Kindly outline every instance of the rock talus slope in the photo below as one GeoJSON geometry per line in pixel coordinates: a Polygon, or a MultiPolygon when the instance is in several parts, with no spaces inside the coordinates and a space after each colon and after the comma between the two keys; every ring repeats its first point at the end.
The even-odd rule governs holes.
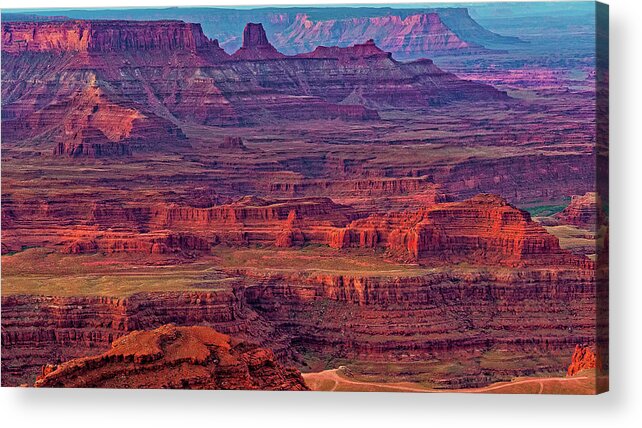
{"type": "MultiPolygon", "coordinates": [[[[503,91],[458,76],[497,83],[485,75],[484,65],[452,75],[427,58],[403,62],[420,51],[473,53],[482,48],[481,31],[460,11],[407,11],[379,16],[375,9],[355,11],[351,19],[312,9],[304,16],[293,10],[263,15],[229,33],[239,43],[226,53],[205,26],[179,21],[77,20],[3,21],[2,76],[3,166],[2,223],[3,284],[2,311],[2,386],[33,383],[42,366],[49,363],[38,382],[43,386],[80,386],[298,389],[301,385],[281,364],[292,364],[305,371],[325,370],[345,363],[362,375],[430,384],[437,388],[474,387],[519,376],[560,375],[577,343],[596,346],[596,261],[581,252],[570,253],[567,239],[524,210],[559,205],[571,195],[584,194],[596,180],[593,114],[589,91],[550,92],[533,73],[535,97],[510,97],[503,91]]],[[[578,198],[554,222],[589,224],[594,206],[578,198]]],[[[573,360],[579,368],[592,360],[586,351],[573,360]]],[[[162,12],[181,17],[181,9],[162,12]]]]}

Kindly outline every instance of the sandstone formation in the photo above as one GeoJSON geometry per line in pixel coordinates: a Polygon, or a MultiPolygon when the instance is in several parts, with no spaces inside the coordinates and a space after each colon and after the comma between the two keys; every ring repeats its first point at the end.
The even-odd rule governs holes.
{"type": "Polygon", "coordinates": [[[310,353],[330,363],[336,358],[382,365],[393,361],[403,367],[406,375],[421,373],[420,364],[434,359],[445,362],[456,361],[457,374],[445,371],[432,378],[435,385],[441,388],[475,387],[486,384],[493,379],[509,380],[513,377],[541,372],[559,373],[560,362],[565,360],[575,345],[570,336],[594,340],[594,288],[589,277],[582,281],[560,278],[542,280],[513,278],[513,282],[504,283],[492,278],[463,278],[455,275],[451,277],[378,279],[366,278],[325,278],[322,288],[311,279],[301,285],[301,278],[282,279],[266,278],[247,289],[248,302],[264,317],[277,325],[290,336],[297,351],[310,353]],[[495,366],[494,355],[515,356],[514,364],[495,366]],[[547,357],[540,359],[530,353],[537,348],[547,357]],[[528,360],[539,360],[535,369],[528,360]]]}
{"type": "Polygon", "coordinates": [[[439,382],[442,387],[478,386],[493,381],[536,373],[532,366],[519,364],[489,372],[479,365],[479,358],[498,349],[528,359],[535,348],[548,355],[538,363],[539,370],[558,371],[558,358],[564,361],[578,343],[592,343],[595,320],[595,283],[593,271],[569,267],[548,270],[518,270],[510,272],[472,271],[468,273],[440,272],[406,277],[294,272],[277,274],[246,271],[232,273],[241,276],[231,290],[142,293],[125,298],[85,297],[4,296],[2,300],[3,386],[32,381],[44,363],[57,363],[107,350],[111,342],[135,330],[150,330],[171,322],[181,326],[203,325],[273,350],[280,361],[293,362],[305,370],[306,364],[296,353],[313,355],[322,360],[348,359],[378,363],[392,360],[409,364],[408,374],[421,374],[421,368],[411,369],[413,363],[438,359],[451,362],[454,356],[468,369],[456,376],[450,375],[439,382]]]}
{"type": "MultiPolygon", "coordinates": [[[[480,268],[452,274],[438,273],[410,277],[302,272],[280,273],[238,269],[229,272],[239,283],[230,291],[137,294],[123,300],[118,298],[11,296],[3,297],[3,378],[10,384],[48,362],[90,355],[130,331],[153,328],[171,322],[180,325],[205,324],[276,350],[280,359],[306,365],[292,356],[298,353],[375,362],[399,359],[409,363],[433,358],[466,361],[467,372],[443,380],[441,387],[468,387],[535,372],[528,368],[507,368],[488,374],[470,358],[478,358],[496,348],[508,349],[516,355],[529,355],[533,346],[559,358],[569,354],[576,343],[591,343],[595,316],[595,269],[593,261],[560,250],[557,239],[548,234],[524,212],[489,194],[461,202],[438,202],[415,212],[378,214],[352,221],[353,211],[324,198],[274,201],[248,196],[230,204],[208,208],[170,207],[147,210],[93,206],[91,220],[104,225],[136,225],[143,230],[155,224],[159,231],[118,235],[118,231],[86,232],[88,237],[68,244],[62,251],[74,253],[114,252],[204,254],[213,245],[270,245],[294,249],[308,243],[350,248],[382,249],[397,260],[444,267],[456,261],[480,268]],[[178,236],[161,240],[156,236],[169,228],[178,236]]],[[[555,359],[539,363],[541,368],[555,371],[555,359]]],[[[13,227],[20,224],[21,211],[15,210],[13,227]]]]}
{"type": "Polygon", "coordinates": [[[567,372],[567,376],[573,376],[583,370],[595,369],[602,370],[602,364],[598,357],[591,348],[591,347],[576,345],[575,349],[571,358],[571,363],[568,368],[567,372]]]}
{"type": "Polygon", "coordinates": [[[132,104],[126,105],[110,102],[103,92],[93,79],[84,90],[64,105],[55,104],[51,105],[30,117],[31,121],[36,119],[38,123],[33,125],[29,124],[30,132],[39,132],[63,109],[67,110],[62,123],[62,135],[58,136],[59,142],[54,149],[54,155],[77,157],[86,156],[95,158],[99,157],[131,155],[133,146],[140,150],[154,148],[162,145],[158,140],[174,138],[177,142],[185,139],[183,133],[174,125],[154,115],[147,117],[132,104]]]}
{"type": "Polygon", "coordinates": [[[242,288],[235,286],[227,290],[171,293],[139,293],[126,298],[106,297],[65,297],[14,295],[2,297],[3,330],[2,335],[2,383],[8,386],[24,383],[32,383],[40,367],[48,363],[59,363],[76,358],[90,356],[108,349],[113,341],[135,330],[149,330],[171,323],[181,326],[199,325],[212,327],[218,331],[272,349],[281,360],[288,358],[289,351],[285,337],[260,317],[246,304],[242,288]]]}
{"type": "MultiPolygon", "coordinates": [[[[275,245],[279,247],[299,246],[306,243],[327,245],[334,248],[359,248],[382,249],[399,261],[433,265],[462,262],[481,265],[529,266],[542,265],[573,265],[589,267],[593,265],[589,259],[562,250],[557,239],[537,223],[532,221],[529,214],[510,205],[504,199],[491,195],[481,195],[462,202],[431,204],[417,210],[384,214],[361,215],[349,207],[337,204],[328,198],[310,198],[274,200],[248,196],[229,204],[204,208],[172,205],[158,206],[105,207],[96,205],[88,212],[78,212],[74,221],[88,226],[63,230],[54,243],[49,230],[31,230],[29,240],[13,246],[29,245],[62,247],[63,252],[77,254],[100,252],[108,253],[139,252],[150,254],[187,253],[192,254],[208,250],[216,245],[275,245]],[[118,224],[120,231],[112,230],[118,224]]],[[[31,206],[27,211],[10,203],[12,220],[5,233],[4,242],[8,245],[25,234],[36,214],[31,206]]],[[[45,211],[40,214],[45,222],[55,214],[45,211]]],[[[61,215],[71,219],[71,211],[61,215]]]]}
{"type": "Polygon", "coordinates": [[[271,351],[231,340],[229,336],[219,333],[210,327],[178,327],[168,324],[151,331],[136,331],[114,341],[110,350],[98,356],[81,358],[65,362],[59,365],[47,365],[35,383],[36,387],[107,388],[149,388],[275,390],[308,390],[300,374],[296,369],[286,369],[276,362],[271,351]]]}
{"type": "Polygon", "coordinates": [[[384,247],[392,254],[403,260],[422,261],[445,261],[452,262],[463,261],[475,263],[500,264],[508,265],[550,263],[552,259],[574,259],[562,251],[556,238],[546,233],[543,227],[532,221],[527,213],[516,209],[500,198],[490,195],[481,195],[464,202],[439,204],[413,213],[404,213],[370,217],[352,222],[346,228],[334,232],[328,244],[337,248],[352,247],[384,247]]]}
{"type": "Polygon", "coordinates": [[[275,34],[275,42],[289,51],[296,50],[310,50],[317,46],[347,46],[355,40],[373,39],[384,50],[391,53],[397,59],[423,55],[427,56],[442,52],[465,51],[473,49],[481,50],[481,46],[462,40],[442,22],[437,12],[409,15],[404,18],[398,15],[341,19],[317,20],[311,19],[308,14],[300,14],[295,17],[292,24],[286,29],[281,32],[275,34]]]}
{"type": "Polygon", "coordinates": [[[572,197],[570,204],[561,212],[556,215],[558,219],[565,223],[592,230],[594,230],[605,221],[605,214],[598,194],[594,192],[589,192],[581,196],[576,195],[572,197]]]}
{"type": "MultiPolygon", "coordinates": [[[[521,207],[536,210],[591,191],[604,167],[604,147],[596,147],[595,103],[590,78],[563,83],[585,72],[591,56],[529,58],[529,46],[501,54],[487,49],[519,43],[481,28],[464,9],[395,10],[383,8],[340,9],[320,8],[206,12],[181,9],[103,12],[111,21],[90,20],[96,11],[78,11],[74,18],[3,20],[2,73],[2,386],[39,383],[48,385],[263,388],[272,385],[300,386],[298,374],[281,367],[293,365],[304,371],[319,371],[347,363],[356,374],[449,388],[475,387],[520,376],[558,376],[578,343],[604,350],[606,276],[609,232],[597,233],[597,259],[569,252],[521,207]]],[[[590,225],[593,204],[577,197],[557,221],[590,225]]],[[[574,361],[581,367],[590,356],[583,350],[574,361]]]]}
{"type": "MultiPolygon", "coordinates": [[[[475,52],[484,52],[485,48],[502,49],[524,43],[517,38],[499,35],[488,30],[477,23],[470,15],[467,8],[432,8],[393,10],[382,8],[356,8],[351,18],[327,8],[314,10],[306,9],[293,13],[289,10],[276,11],[266,19],[278,49],[289,54],[302,53],[317,45],[333,45],[346,46],[352,43],[356,36],[373,39],[386,50],[392,52],[396,59],[414,59],[446,53],[453,55],[475,52]]],[[[234,46],[234,41],[224,37],[226,45],[234,46]]],[[[221,30],[212,27],[214,34],[221,30]]]]}
{"type": "Polygon", "coordinates": [[[507,100],[506,95],[486,87],[478,86],[471,82],[462,80],[440,69],[428,58],[407,63],[400,63],[392,59],[391,55],[376,46],[373,40],[369,40],[364,43],[344,48],[332,48],[318,47],[312,52],[295,56],[297,64],[302,58],[315,60],[314,65],[327,72],[318,74],[309,84],[313,94],[321,96],[323,90],[327,99],[339,102],[346,99],[359,100],[367,106],[378,107],[425,107],[465,99],[486,100],[507,100]],[[337,64],[365,67],[367,71],[345,78],[343,87],[339,88],[331,84],[332,75],[330,71],[337,64]],[[385,75],[385,81],[381,78],[385,75]]]}
{"type": "MultiPolygon", "coordinates": [[[[430,150],[422,154],[420,147],[412,151],[412,157],[407,158],[408,145],[397,150],[392,147],[382,144],[376,148],[383,155],[373,157],[371,152],[363,152],[363,147],[356,142],[350,147],[351,153],[334,157],[309,152],[291,159],[289,166],[297,175],[269,176],[273,183],[269,188],[269,194],[283,197],[320,196],[329,196],[338,201],[338,197],[349,198],[349,204],[364,204],[369,200],[363,196],[377,199],[368,211],[390,211],[383,206],[390,197],[397,197],[395,204],[411,201],[409,197],[428,190],[458,200],[469,198],[481,193],[488,193],[500,195],[513,203],[549,200],[557,194],[567,195],[590,190],[596,173],[593,163],[594,157],[588,152],[542,155],[522,151],[519,155],[485,159],[475,158],[444,162],[429,160],[430,150]],[[312,168],[318,173],[314,175],[305,175],[312,168]],[[297,167],[302,161],[307,168],[297,167]],[[381,162],[387,163],[383,168],[381,162]]],[[[494,135],[494,143],[498,143],[500,135],[494,135]]],[[[421,206],[414,203],[414,208],[421,206]]],[[[480,144],[488,144],[480,140],[480,144]]]]}
{"type": "Polygon", "coordinates": [[[9,141],[18,141],[31,138],[52,139],[56,142],[52,153],[57,156],[82,157],[109,157],[130,155],[133,149],[142,151],[159,150],[163,147],[169,148],[185,145],[185,136],[180,128],[167,119],[155,115],[150,109],[130,101],[126,101],[102,88],[94,73],[85,73],[84,81],[70,83],[67,96],[60,98],[54,94],[49,104],[40,109],[34,109],[33,105],[26,107],[19,101],[13,106],[3,106],[3,115],[15,118],[4,122],[4,136],[9,141]],[[166,141],[173,141],[170,146],[166,141]]]}
{"type": "Polygon", "coordinates": [[[286,57],[279,52],[271,45],[261,24],[248,23],[245,28],[243,34],[243,43],[241,48],[233,54],[233,58],[245,60],[280,59],[286,57]]]}
{"type": "Polygon", "coordinates": [[[130,51],[134,52],[147,51],[156,51],[165,52],[178,50],[203,53],[224,57],[225,53],[219,47],[217,41],[208,39],[203,33],[199,24],[186,23],[181,21],[156,21],[152,27],[147,22],[133,21],[120,21],[98,20],[93,21],[77,20],[64,20],[45,22],[9,22],[3,24],[2,51],[9,53],[34,52],[74,52],[83,53],[100,52],[104,53],[130,51]]]}

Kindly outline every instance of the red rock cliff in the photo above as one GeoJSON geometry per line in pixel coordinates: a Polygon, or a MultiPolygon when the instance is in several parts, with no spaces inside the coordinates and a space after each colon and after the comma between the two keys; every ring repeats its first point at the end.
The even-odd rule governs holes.
{"type": "MultiPolygon", "coordinates": [[[[123,298],[85,297],[2,296],[2,382],[6,387],[32,382],[44,364],[94,355],[108,350],[112,341],[135,330],[150,330],[171,322],[179,326],[206,325],[237,338],[256,342],[262,347],[273,349],[280,361],[291,361],[296,352],[313,353],[323,359],[343,358],[378,361],[442,358],[450,361],[455,356],[469,362],[495,346],[519,355],[532,355],[533,350],[566,359],[577,343],[595,343],[595,279],[571,269],[561,272],[537,269],[502,274],[498,271],[436,272],[420,276],[367,276],[309,272],[256,273],[242,272],[248,279],[233,290],[148,293],[123,298]]],[[[494,380],[534,374],[532,366],[526,365],[505,370],[499,369],[487,378],[488,368],[479,367],[473,373],[465,372],[456,377],[469,386],[486,384],[494,380]]],[[[558,358],[537,366],[543,370],[559,370],[558,358]]],[[[454,377],[448,376],[445,382],[451,387],[462,386],[450,383],[454,377]]]]}
{"type": "MultiPolygon", "coordinates": [[[[564,275],[556,276],[548,272],[520,272],[500,280],[494,277],[495,270],[490,273],[471,272],[463,275],[446,273],[430,274],[420,277],[367,277],[297,273],[280,277],[272,274],[253,278],[246,292],[247,302],[291,337],[296,349],[329,361],[339,358],[380,363],[394,361],[399,363],[425,361],[433,358],[460,363],[467,368],[455,374],[445,371],[442,376],[434,376],[436,386],[452,388],[481,386],[495,381],[547,372],[553,374],[559,372],[559,361],[569,357],[577,343],[595,343],[595,284],[590,278],[578,279],[571,269],[564,275]],[[497,350],[524,361],[532,361],[534,348],[538,354],[553,357],[538,359],[537,367],[519,363],[513,366],[483,366],[484,354],[490,350],[497,350]]],[[[421,368],[408,368],[408,373],[421,368]]]]}
{"type": "Polygon", "coordinates": [[[51,236],[47,232],[48,222],[60,217],[83,223],[87,222],[98,228],[72,230],[60,235],[54,245],[62,245],[65,252],[78,253],[101,251],[110,252],[172,253],[205,251],[215,244],[296,246],[306,243],[327,245],[339,249],[352,247],[382,249],[398,261],[427,264],[436,264],[464,262],[479,265],[528,266],[573,266],[592,270],[594,262],[561,249],[558,239],[530,218],[529,214],[514,207],[498,196],[484,194],[461,202],[431,203],[419,209],[383,214],[374,214],[354,220],[359,214],[349,207],[335,203],[327,197],[272,200],[248,196],[229,204],[203,208],[172,204],[157,204],[150,206],[96,206],[90,211],[50,211],[47,205],[34,212],[35,203],[15,204],[10,199],[5,210],[10,225],[2,241],[14,249],[26,244],[44,246],[52,245],[51,236]],[[36,218],[44,228],[36,232],[31,225],[36,218]],[[24,228],[29,228],[29,241],[25,240],[24,228]],[[111,230],[118,225],[121,230],[111,230]]]}
{"type": "MultiPolygon", "coordinates": [[[[9,141],[41,136],[64,119],[79,92],[79,87],[89,82],[92,76],[111,102],[127,109],[133,108],[145,116],[149,133],[168,130],[170,135],[157,135],[156,141],[172,141],[182,121],[210,125],[227,125],[261,123],[269,117],[293,120],[342,118],[350,120],[370,120],[378,118],[377,108],[408,107],[424,108],[460,100],[507,100],[507,95],[489,86],[463,80],[438,68],[429,60],[407,63],[398,63],[371,41],[346,48],[323,48],[307,56],[285,57],[270,44],[260,24],[248,24],[244,33],[245,43],[231,58],[213,41],[206,38],[198,25],[174,21],[75,21],[3,23],[3,135],[9,141]]],[[[122,143],[107,143],[92,126],[55,148],[55,154],[104,153],[128,154],[122,143]],[[95,142],[98,150],[87,150],[95,142]]]]}
{"type": "Polygon", "coordinates": [[[44,364],[61,362],[77,358],[90,356],[108,350],[112,341],[136,330],[150,330],[169,323],[181,326],[209,326],[220,332],[270,348],[281,358],[287,353],[281,335],[263,322],[253,310],[245,304],[243,291],[236,286],[234,289],[214,292],[210,291],[151,293],[136,294],[125,298],[99,297],[55,297],[19,295],[2,297],[2,386],[15,386],[25,382],[33,383],[35,376],[44,364]]]}
{"type": "Polygon", "coordinates": [[[389,52],[385,52],[376,45],[373,39],[369,39],[364,44],[357,44],[347,47],[331,47],[319,46],[312,52],[299,55],[299,57],[307,58],[330,59],[350,60],[370,58],[386,58],[390,59],[392,54],[389,52]]]}
{"type": "Polygon", "coordinates": [[[599,358],[593,350],[589,347],[577,345],[571,359],[571,363],[568,368],[567,372],[567,376],[573,376],[582,370],[595,369],[602,370],[602,364],[599,358]]]}
{"type": "Polygon", "coordinates": [[[286,57],[275,49],[269,42],[262,24],[248,23],[245,28],[243,34],[243,43],[241,48],[233,54],[233,58],[244,60],[277,59],[286,57]]]}
{"type": "Polygon", "coordinates": [[[537,223],[532,221],[529,214],[514,207],[501,198],[493,195],[480,195],[465,201],[437,204],[416,212],[394,213],[383,215],[373,215],[367,218],[354,221],[346,227],[334,230],[329,237],[329,245],[336,248],[353,247],[384,248],[399,259],[413,261],[447,261],[452,262],[463,261],[482,264],[498,264],[512,266],[527,264],[556,264],[552,261],[565,263],[574,261],[573,257],[561,249],[557,238],[549,234],[537,223]]]}
{"type": "Polygon", "coordinates": [[[217,40],[210,40],[203,34],[200,24],[177,21],[121,21],[97,20],[93,21],[81,20],[71,20],[56,22],[11,22],[3,23],[2,31],[3,51],[11,53],[26,51],[41,52],[50,51],[110,52],[131,50],[142,51],[151,51],[155,50],[166,51],[178,49],[192,51],[220,50],[217,40]]]}
{"type": "Polygon", "coordinates": [[[376,17],[360,17],[341,19],[312,19],[306,14],[298,14],[291,25],[282,31],[275,34],[275,43],[289,53],[297,50],[312,49],[316,46],[325,45],[334,45],[345,46],[359,40],[372,39],[386,51],[393,52],[396,58],[416,57],[444,51],[456,52],[473,48],[479,49],[480,46],[464,41],[441,21],[439,14],[435,13],[412,14],[405,17],[398,15],[392,15],[376,17]]]}

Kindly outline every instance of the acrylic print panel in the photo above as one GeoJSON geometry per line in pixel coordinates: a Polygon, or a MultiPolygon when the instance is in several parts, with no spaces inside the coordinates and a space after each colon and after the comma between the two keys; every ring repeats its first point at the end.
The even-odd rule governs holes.
{"type": "Polygon", "coordinates": [[[356,391],[593,394],[608,389],[608,9],[594,2],[532,3],[486,3],[371,7],[86,9],[82,10],[3,10],[2,19],[2,386],[356,391]]]}

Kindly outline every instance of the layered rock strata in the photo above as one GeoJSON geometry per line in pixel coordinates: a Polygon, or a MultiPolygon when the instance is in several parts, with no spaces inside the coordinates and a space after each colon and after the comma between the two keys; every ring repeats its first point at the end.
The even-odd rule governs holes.
{"type": "MultiPolygon", "coordinates": [[[[221,9],[213,13],[204,13],[200,8],[162,9],[149,9],[130,11],[108,10],[101,11],[101,16],[106,19],[127,19],[133,12],[142,19],[151,20],[181,19],[187,22],[201,22],[206,34],[219,40],[230,53],[242,46],[242,40],[239,35],[248,21],[262,22],[277,48],[287,54],[296,54],[308,51],[318,45],[344,45],[354,43],[355,36],[373,38],[393,52],[396,58],[418,58],[441,53],[455,55],[469,53],[472,47],[482,46],[494,49],[504,49],[524,44],[519,38],[500,35],[485,28],[471,17],[467,8],[459,7],[407,9],[359,7],[351,8],[350,17],[346,17],[345,8],[324,7],[320,8],[303,8],[221,9]]],[[[65,16],[48,16],[4,13],[6,21],[63,20],[65,16]]],[[[91,12],[67,10],[65,14],[76,19],[94,16],[91,12]]],[[[478,47],[474,52],[481,52],[478,47]]]]}
{"type": "Polygon", "coordinates": [[[491,274],[451,275],[438,275],[419,278],[315,277],[309,278],[295,275],[288,277],[266,276],[247,289],[247,301],[264,317],[286,332],[297,351],[321,360],[330,366],[337,361],[370,366],[394,361],[403,367],[404,376],[419,376],[426,373],[435,387],[452,388],[481,386],[490,382],[539,373],[559,374],[560,367],[580,340],[595,343],[595,285],[588,272],[583,279],[572,271],[550,275],[544,272],[535,274],[517,273],[507,283],[491,274]],[[443,364],[453,363],[454,371],[442,371],[443,364]],[[430,370],[431,361],[439,367],[430,370]]]}
{"type": "Polygon", "coordinates": [[[203,34],[200,24],[187,23],[180,21],[157,21],[152,25],[144,21],[80,20],[61,20],[59,21],[29,22],[8,22],[3,24],[2,51],[9,53],[32,52],[86,52],[159,51],[183,50],[194,52],[211,52],[225,55],[216,40],[211,40],[203,34]]]}
{"type": "Polygon", "coordinates": [[[464,52],[476,49],[480,51],[482,47],[472,42],[466,42],[450,30],[442,21],[438,12],[403,16],[396,15],[342,19],[317,20],[304,13],[297,15],[291,25],[283,31],[275,34],[275,41],[279,46],[283,46],[288,52],[294,50],[310,50],[317,46],[345,46],[354,40],[372,39],[385,50],[394,54],[395,58],[406,58],[445,52],[464,52]]]}
{"type": "Polygon", "coordinates": [[[441,70],[428,60],[406,64],[395,61],[371,42],[353,47],[316,51],[308,55],[286,57],[273,48],[260,24],[247,24],[244,46],[231,57],[203,34],[200,25],[180,22],[97,21],[3,22],[3,122],[7,142],[33,138],[58,140],[53,153],[74,156],[128,155],[129,140],[137,135],[145,140],[143,146],[157,150],[180,149],[183,132],[176,125],[181,121],[205,125],[232,125],[269,122],[275,118],[295,120],[341,118],[352,120],[379,119],[376,109],[397,106],[424,108],[460,100],[507,100],[507,95],[488,86],[462,80],[441,70]]]}
{"type": "Polygon", "coordinates": [[[437,204],[414,213],[399,213],[380,216],[376,215],[350,223],[346,228],[338,230],[331,235],[329,245],[336,248],[355,247],[384,248],[399,259],[413,261],[443,261],[454,262],[463,261],[484,264],[516,265],[523,264],[552,264],[554,259],[572,262],[575,258],[561,250],[558,239],[548,233],[538,224],[532,221],[529,214],[510,205],[504,200],[492,195],[481,195],[464,202],[437,204]]]}
{"type": "Polygon", "coordinates": [[[46,365],[35,383],[35,387],[100,388],[145,388],[255,390],[308,390],[298,370],[283,367],[276,361],[271,351],[233,340],[209,327],[179,327],[169,324],[150,331],[136,331],[114,341],[110,350],[100,355],[76,359],[57,365],[46,365]]]}
{"type": "Polygon", "coordinates": [[[170,323],[182,326],[201,325],[210,326],[223,333],[231,335],[274,350],[279,358],[287,358],[288,350],[284,337],[246,305],[243,290],[238,288],[216,291],[161,293],[141,293],[125,298],[93,297],[56,297],[16,295],[2,297],[3,330],[2,335],[2,355],[3,385],[13,385],[32,382],[38,368],[47,363],[59,363],[75,358],[89,356],[108,349],[113,341],[135,330],[149,330],[170,323]]]}
{"type": "Polygon", "coordinates": [[[593,192],[589,192],[583,195],[577,195],[573,196],[569,205],[561,212],[555,216],[562,222],[591,230],[595,230],[598,226],[604,223],[606,218],[600,199],[597,193],[593,192]]]}
{"type": "MultiPolygon", "coordinates": [[[[550,267],[546,269],[500,271],[438,272],[415,276],[376,276],[322,273],[265,273],[241,270],[242,282],[234,291],[199,291],[137,294],[127,298],[4,296],[2,303],[3,384],[8,386],[32,381],[42,365],[95,354],[109,348],[111,342],[134,330],[150,329],[169,323],[180,325],[207,325],[226,333],[274,350],[279,360],[293,362],[305,370],[310,357],[326,362],[343,361],[380,363],[393,360],[410,365],[420,362],[457,360],[466,369],[437,382],[442,387],[476,386],[521,375],[558,371],[560,362],[568,358],[577,343],[593,344],[595,340],[595,271],[550,267]],[[512,355],[510,364],[500,367],[492,365],[497,353],[512,355]]],[[[408,369],[408,376],[418,376],[428,369],[417,366],[415,371],[408,369]]]]}
{"type": "MultiPolygon", "coordinates": [[[[531,266],[543,265],[594,266],[589,259],[574,255],[560,248],[559,240],[530,218],[529,214],[516,208],[497,196],[481,195],[462,202],[434,203],[414,211],[374,214],[356,219],[360,215],[349,207],[334,203],[330,198],[307,198],[275,201],[254,197],[244,197],[231,204],[204,208],[173,206],[96,206],[88,213],[76,213],[81,217],[73,219],[66,213],[68,221],[80,226],[60,230],[55,227],[38,230],[37,214],[30,205],[28,212],[15,205],[3,208],[11,216],[4,241],[8,248],[20,248],[25,245],[54,246],[67,253],[118,252],[139,252],[155,254],[208,251],[213,245],[271,245],[296,247],[307,243],[327,245],[334,248],[360,248],[381,249],[398,261],[431,265],[463,262],[478,265],[531,266]],[[31,230],[28,241],[24,237],[26,228],[31,230]],[[129,230],[114,231],[115,226],[129,230]],[[52,233],[59,236],[52,243],[52,233]]],[[[41,226],[45,227],[55,214],[43,209],[41,226]]]]}
{"type": "Polygon", "coordinates": [[[243,43],[240,49],[231,56],[236,59],[246,60],[280,59],[286,57],[279,52],[271,45],[261,24],[248,23],[245,28],[243,34],[243,43]]]}

